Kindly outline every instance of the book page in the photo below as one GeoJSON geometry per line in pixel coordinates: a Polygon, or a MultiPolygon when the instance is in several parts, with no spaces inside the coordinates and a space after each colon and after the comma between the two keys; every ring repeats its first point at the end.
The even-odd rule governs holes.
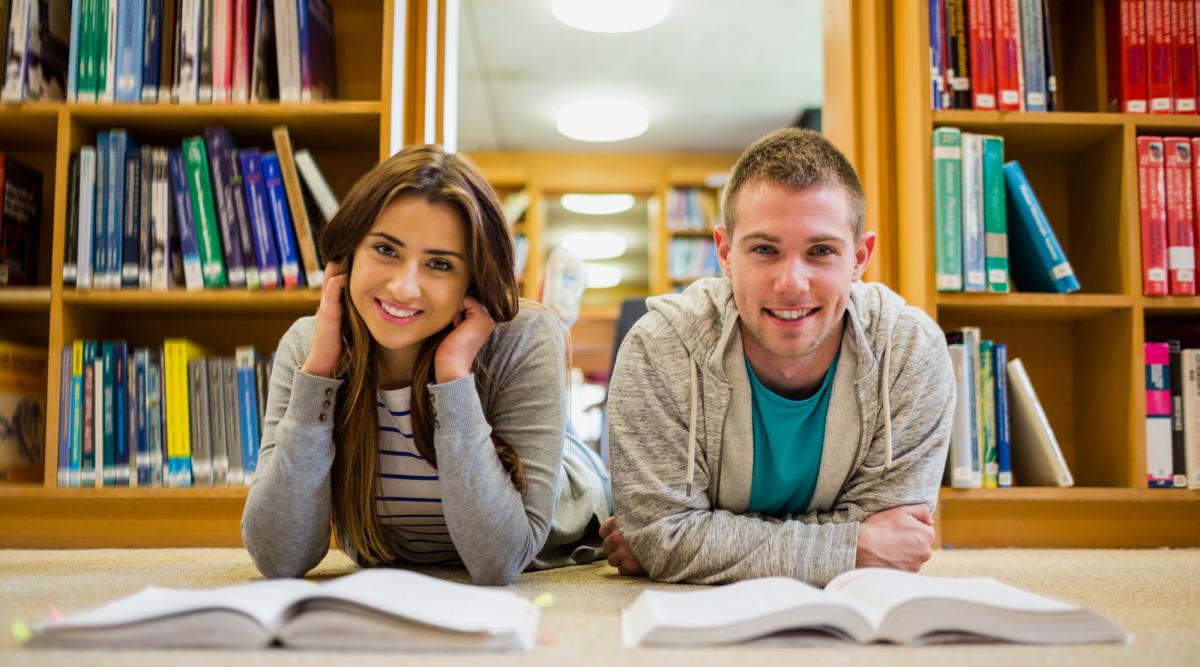
{"type": "Polygon", "coordinates": [[[397,616],[459,632],[499,634],[520,631],[532,622],[535,627],[539,613],[528,600],[511,592],[447,582],[423,575],[398,569],[368,569],[321,585],[319,597],[351,602],[397,616]]]}
{"type": "Polygon", "coordinates": [[[779,577],[770,577],[745,581],[698,591],[672,591],[654,590],[645,592],[652,601],[653,617],[657,624],[678,627],[700,628],[721,626],[761,617],[786,609],[806,604],[823,603],[828,599],[821,590],[796,580],[779,577]]]}
{"type": "Polygon", "coordinates": [[[189,590],[149,587],[137,593],[89,611],[67,617],[60,621],[44,624],[46,629],[65,628],[104,627],[131,624],[151,619],[162,618],[206,610],[227,609],[242,613],[252,618],[267,629],[273,631],[284,610],[294,602],[318,590],[316,585],[300,580],[286,580],[260,581],[237,586],[205,590],[189,590]]]}
{"type": "Polygon", "coordinates": [[[826,585],[826,591],[839,591],[860,601],[885,616],[896,608],[914,600],[937,599],[966,602],[988,607],[1018,611],[1041,612],[1060,612],[1081,610],[1077,605],[1027,592],[989,578],[954,578],[932,577],[895,570],[876,568],[864,568],[841,574],[826,585]]]}

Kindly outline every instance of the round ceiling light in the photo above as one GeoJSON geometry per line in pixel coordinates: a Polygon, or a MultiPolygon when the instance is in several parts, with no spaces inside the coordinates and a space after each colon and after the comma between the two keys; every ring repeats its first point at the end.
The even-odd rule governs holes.
{"type": "Polygon", "coordinates": [[[632,208],[635,203],[635,197],[631,194],[591,194],[569,193],[561,196],[560,204],[567,210],[575,213],[587,215],[609,215],[623,212],[632,208]]]}
{"type": "Polygon", "coordinates": [[[587,280],[586,285],[588,289],[601,289],[615,287],[621,282],[621,272],[618,266],[607,264],[599,264],[589,263],[587,266],[587,280]]]}
{"type": "Polygon", "coordinates": [[[561,242],[562,246],[584,260],[596,260],[611,259],[622,256],[626,250],[626,243],[624,237],[618,233],[606,231],[575,231],[565,235],[561,242]]]}
{"type": "Polygon", "coordinates": [[[556,126],[560,133],[569,138],[589,142],[610,142],[632,138],[643,134],[649,128],[649,114],[644,106],[629,99],[608,97],[583,98],[566,104],[558,109],[556,126]]]}
{"type": "Polygon", "coordinates": [[[552,0],[552,12],[557,19],[568,26],[582,30],[601,33],[618,33],[633,32],[649,28],[662,21],[668,15],[670,8],[670,0],[552,0]]]}

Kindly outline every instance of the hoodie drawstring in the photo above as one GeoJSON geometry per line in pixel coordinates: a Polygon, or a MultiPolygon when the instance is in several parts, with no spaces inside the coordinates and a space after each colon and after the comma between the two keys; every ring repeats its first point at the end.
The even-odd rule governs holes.
{"type": "Polygon", "coordinates": [[[893,445],[892,440],[892,429],[890,411],[890,360],[892,345],[890,334],[886,340],[882,368],[882,407],[884,422],[885,449],[884,468],[881,477],[885,476],[888,471],[892,466],[893,445]]]}
{"type": "Polygon", "coordinates": [[[690,376],[690,409],[688,439],[687,474],[686,495],[691,496],[694,477],[694,467],[696,443],[696,423],[698,408],[698,382],[696,365],[690,356],[688,360],[690,376]]]}

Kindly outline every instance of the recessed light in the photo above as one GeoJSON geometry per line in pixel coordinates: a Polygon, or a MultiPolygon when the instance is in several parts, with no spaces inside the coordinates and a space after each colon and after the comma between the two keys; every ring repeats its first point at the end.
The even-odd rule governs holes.
{"type": "Polygon", "coordinates": [[[587,288],[592,289],[601,289],[614,287],[621,282],[621,272],[619,267],[614,265],[589,263],[587,266],[587,288]]]}
{"type": "Polygon", "coordinates": [[[575,231],[565,235],[561,242],[562,246],[584,260],[596,260],[611,259],[622,256],[626,249],[626,243],[624,237],[618,233],[605,231],[575,231]]]}
{"type": "Polygon", "coordinates": [[[553,0],[552,9],[553,15],[564,24],[582,30],[603,33],[619,33],[639,31],[653,26],[662,21],[670,11],[670,0],[553,0]]]}
{"type": "Polygon", "coordinates": [[[566,137],[582,141],[595,142],[607,142],[623,140],[642,135],[649,127],[649,114],[644,106],[632,100],[612,97],[595,97],[581,99],[565,104],[558,109],[556,128],[566,137]]]}
{"type": "Polygon", "coordinates": [[[560,200],[561,205],[569,211],[586,215],[609,215],[623,212],[632,208],[636,201],[632,194],[591,194],[569,193],[563,195],[560,200]]]}

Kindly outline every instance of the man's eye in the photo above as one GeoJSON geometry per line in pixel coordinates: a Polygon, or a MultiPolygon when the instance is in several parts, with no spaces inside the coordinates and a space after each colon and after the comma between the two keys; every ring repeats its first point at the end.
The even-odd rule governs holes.
{"type": "Polygon", "coordinates": [[[834,254],[834,250],[828,246],[818,246],[812,249],[812,251],[815,254],[825,256],[834,254]]]}
{"type": "Polygon", "coordinates": [[[770,246],[761,245],[759,246],[754,246],[751,251],[752,253],[757,254],[765,255],[774,253],[774,248],[770,246]]]}

